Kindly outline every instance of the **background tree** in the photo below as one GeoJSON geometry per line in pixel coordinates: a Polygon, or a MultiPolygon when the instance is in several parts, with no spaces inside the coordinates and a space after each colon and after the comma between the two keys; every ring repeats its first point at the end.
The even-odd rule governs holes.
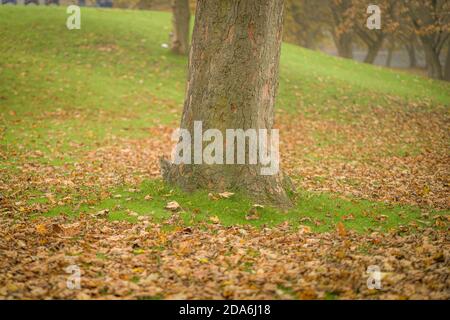
{"type": "Polygon", "coordinates": [[[407,53],[409,58],[409,68],[417,68],[417,52],[420,45],[416,35],[414,31],[410,28],[411,24],[399,22],[399,28],[396,33],[392,35],[392,36],[398,45],[403,47],[407,53]]]}
{"type": "Polygon", "coordinates": [[[409,67],[413,68],[417,67],[417,53],[420,46],[412,21],[409,15],[405,11],[404,5],[401,1],[397,1],[392,14],[392,20],[397,23],[396,27],[393,32],[389,33],[389,41],[394,41],[396,48],[404,48],[408,55],[409,59],[409,67]]]}
{"type": "Polygon", "coordinates": [[[450,81],[450,40],[448,40],[449,44],[448,42],[447,49],[447,53],[445,63],[445,67],[444,71],[443,80],[448,81],[450,81]]]}
{"type": "Polygon", "coordinates": [[[397,44],[397,40],[393,37],[387,37],[385,42],[387,43],[387,47],[388,53],[386,58],[385,65],[386,67],[390,67],[391,65],[393,56],[395,51],[397,47],[396,44],[397,44]]]}
{"type": "Polygon", "coordinates": [[[396,0],[380,0],[376,3],[380,10],[382,24],[380,29],[369,29],[367,26],[367,20],[369,16],[367,9],[371,2],[371,1],[352,0],[352,2],[346,18],[350,20],[347,24],[351,25],[353,23],[352,27],[358,37],[367,46],[367,53],[364,62],[373,64],[379,51],[382,47],[385,40],[388,35],[392,35],[398,27],[398,22],[393,19],[396,2],[396,0]]]}
{"type": "Polygon", "coordinates": [[[326,13],[325,1],[321,0],[285,0],[285,19],[284,28],[285,40],[309,49],[316,49],[319,43],[324,37],[326,13]]]}
{"type": "Polygon", "coordinates": [[[354,34],[353,27],[353,22],[351,18],[353,14],[352,11],[352,0],[326,0],[325,5],[326,3],[327,14],[326,19],[328,22],[328,26],[337,50],[339,56],[346,58],[353,58],[353,51],[352,47],[354,34]]]}
{"type": "Polygon", "coordinates": [[[172,52],[183,55],[187,55],[189,51],[189,44],[190,22],[190,7],[189,0],[172,0],[172,6],[173,16],[172,20],[173,24],[173,29],[171,35],[171,48],[172,52]]]}
{"type": "MultiPolygon", "coordinates": [[[[283,22],[283,0],[250,0],[244,1],[198,0],[190,57],[188,80],[184,108],[180,127],[189,130],[193,138],[194,121],[203,121],[203,130],[212,129],[219,129],[225,138],[225,129],[272,129],[274,120],[274,108],[278,82],[279,64],[283,22]]],[[[204,164],[177,165],[161,160],[163,178],[169,183],[179,186],[185,190],[207,189],[215,191],[240,190],[259,202],[276,204],[283,207],[291,204],[284,188],[281,174],[264,176],[260,174],[261,165],[248,165],[204,164]]]]}
{"type": "MultiPolygon", "coordinates": [[[[425,53],[428,74],[431,78],[440,79],[445,79],[450,80],[450,71],[444,73],[440,58],[441,53],[443,49],[449,43],[450,25],[450,1],[446,0],[402,0],[403,8],[403,14],[407,14],[411,20],[415,32],[420,39],[422,45],[425,53]]],[[[444,70],[448,70],[450,67],[447,62],[444,70]]],[[[449,61],[450,58],[445,60],[449,61]]]]}

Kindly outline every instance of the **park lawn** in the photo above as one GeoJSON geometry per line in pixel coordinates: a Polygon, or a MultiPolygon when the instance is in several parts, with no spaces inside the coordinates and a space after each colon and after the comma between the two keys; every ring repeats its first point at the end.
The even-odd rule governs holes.
{"type": "MultiPolygon", "coordinates": [[[[49,166],[74,168],[87,153],[119,139],[145,139],[149,137],[149,129],[161,126],[176,127],[181,113],[188,59],[171,54],[162,44],[167,43],[170,30],[170,13],[82,8],[81,30],[67,31],[65,7],[1,7],[0,11],[0,126],[2,159],[0,166],[1,171],[13,176],[28,159],[23,154],[32,153],[29,162],[49,166]]],[[[73,217],[81,213],[94,213],[108,209],[109,219],[138,221],[137,215],[148,215],[159,221],[170,220],[175,214],[163,209],[168,201],[177,201],[180,205],[180,223],[191,224],[201,221],[225,224],[277,225],[287,221],[295,226],[306,225],[317,231],[329,231],[341,223],[347,228],[362,232],[383,231],[402,226],[427,226],[433,222],[421,220],[421,214],[436,216],[449,212],[400,204],[392,204],[346,197],[336,194],[299,191],[294,209],[284,214],[272,208],[262,208],[255,220],[249,220],[248,213],[254,204],[240,195],[233,195],[230,199],[212,200],[205,191],[190,195],[164,186],[160,180],[147,180],[139,185],[111,184],[102,197],[105,186],[91,188],[88,193],[80,191],[83,186],[71,189],[63,196],[58,194],[59,187],[27,188],[19,193],[21,206],[42,204],[44,215],[66,214],[73,217]],[[48,194],[54,194],[60,201],[48,201],[48,194]],[[69,195],[70,203],[63,202],[69,195]],[[149,194],[153,200],[144,200],[149,194]]],[[[279,115],[300,115],[306,119],[329,121],[337,123],[357,123],[376,109],[426,114],[447,114],[450,103],[450,88],[448,84],[419,76],[332,57],[285,43],[282,48],[280,87],[277,106],[279,115]]],[[[317,132],[317,143],[327,144],[328,139],[317,132]]],[[[407,149],[395,151],[401,154],[414,151],[412,143],[407,149]]],[[[16,190],[6,190],[7,194],[17,194],[16,190]]]]}
{"type": "MultiPolygon", "coordinates": [[[[137,222],[141,216],[154,222],[166,224],[170,220],[169,228],[174,228],[181,225],[192,226],[200,222],[219,223],[225,226],[242,225],[249,224],[259,228],[281,225],[287,222],[289,226],[295,229],[306,227],[309,231],[320,232],[333,231],[338,224],[342,224],[346,228],[362,233],[394,231],[400,229],[413,230],[418,227],[431,227],[431,222],[421,218],[422,211],[418,208],[405,205],[395,205],[384,203],[346,198],[331,194],[323,193],[301,192],[295,196],[295,207],[285,212],[281,212],[274,208],[264,206],[260,207],[241,195],[235,194],[228,197],[222,197],[218,194],[199,191],[192,194],[187,194],[179,190],[170,188],[158,180],[149,180],[141,184],[138,188],[132,187],[121,187],[113,190],[110,196],[104,200],[89,202],[79,206],[57,206],[47,212],[45,216],[65,215],[75,219],[81,214],[93,214],[99,216],[106,216],[111,220],[125,220],[131,222],[137,222]],[[175,201],[179,206],[177,210],[169,210],[165,208],[169,202],[175,201]]],[[[441,219],[442,212],[437,211],[431,211],[431,219],[441,219]]],[[[48,201],[46,197],[42,195],[38,200],[48,201]]]]}

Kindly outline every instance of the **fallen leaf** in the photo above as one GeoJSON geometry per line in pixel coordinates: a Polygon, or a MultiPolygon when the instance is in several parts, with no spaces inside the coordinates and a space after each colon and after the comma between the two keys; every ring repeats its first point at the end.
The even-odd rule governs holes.
{"type": "Polygon", "coordinates": [[[101,210],[94,214],[95,217],[102,218],[107,217],[109,213],[109,209],[103,209],[105,210],[101,210]]]}
{"type": "Polygon", "coordinates": [[[48,232],[47,228],[45,224],[37,224],[35,228],[37,233],[41,234],[39,235],[44,235],[48,233],[48,232]]]}
{"type": "Polygon", "coordinates": [[[343,237],[347,236],[347,232],[343,223],[342,222],[338,222],[337,227],[337,231],[339,235],[339,236],[343,237]]]}
{"type": "Polygon", "coordinates": [[[171,201],[170,203],[169,201],[165,207],[165,209],[172,211],[177,211],[181,209],[181,207],[178,202],[174,201],[171,201]]]}
{"type": "Polygon", "coordinates": [[[305,233],[309,233],[311,232],[311,228],[308,226],[303,225],[299,225],[299,233],[301,234],[305,233]]]}
{"type": "Polygon", "coordinates": [[[209,219],[210,221],[217,224],[220,223],[220,219],[216,216],[211,216],[209,219]]]}
{"type": "Polygon", "coordinates": [[[217,200],[220,198],[218,197],[214,194],[213,193],[209,193],[208,196],[209,199],[212,200],[217,200]]]}
{"type": "Polygon", "coordinates": [[[218,196],[221,198],[227,199],[233,196],[235,194],[231,192],[221,192],[223,193],[218,193],[218,196]]]}

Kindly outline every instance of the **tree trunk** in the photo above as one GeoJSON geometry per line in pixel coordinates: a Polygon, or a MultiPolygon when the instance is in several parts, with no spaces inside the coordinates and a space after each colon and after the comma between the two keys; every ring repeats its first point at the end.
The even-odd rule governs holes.
{"type": "Polygon", "coordinates": [[[439,79],[440,81],[443,77],[442,71],[442,67],[439,58],[439,54],[434,50],[433,46],[428,38],[423,37],[422,42],[425,54],[426,62],[427,66],[428,76],[434,79],[439,79]]]}
{"type": "Polygon", "coordinates": [[[316,50],[317,46],[316,45],[316,40],[317,32],[311,31],[306,34],[306,38],[304,43],[304,47],[308,49],[315,50],[316,50]]]}
{"type": "Polygon", "coordinates": [[[393,53],[394,49],[391,47],[389,47],[388,50],[388,52],[385,65],[386,67],[390,67],[392,62],[393,53]]]}
{"type": "Polygon", "coordinates": [[[352,59],[353,57],[352,44],[352,40],[350,35],[344,34],[343,35],[337,36],[334,37],[334,42],[339,56],[345,58],[352,59]]]}
{"type": "Polygon", "coordinates": [[[382,41],[378,41],[373,44],[374,45],[369,45],[367,54],[364,60],[365,63],[373,64],[375,60],[382,45],[382,41]]]}
{"type": "Polygon", "coordinates": [[[445,65],[444,76],[444,80],[446,81],[450,81],[450,41],[449,39],[449,44],[447,50],[447,55],[445,65]]]}
{"type": "Polygon", "coordinates": [[[171,36],[171,49],[174,53],[183,55],[187,55],[189,51],[189,42],[190,20],[190,15],[189,0],[173,0],[172,5],[173,16],[172,20],[173,24],[173,30],[171,36]]]}
{"type": "MultiPolygon", "coordinates": [[[[202,121],[203,132],[209,129],[218,129],[225,139],[227,129],[266,129],[270,132],[273,126],[275,97],[277,93],[280,52],[282,37],[283,15],[283,0],[249,0],[243,1],[225,0],[198,0],[194,30],[190,55],[188,80],[184,108],[180,127],[189,131],[194,140],[194,121],[202,121]]],[[[259,203],[268,203],[283,207],[289,207],[291,203],[285,189],[287,179],[280,173],[272,175],[261,175],[261,163],[251,164],[247,162],[250,147],[246,145],[245,150],[245,164],[208,164],[195,162],[195,157],[190,156],[193,164],[176,164],[165,160],[161,160],[162,174],[165,181],[188,191],[203,189],[214,191],[240,190],[259,203]]],[[[235,139],[227,139],[224,145],[234,144],[235,139]]],[[[196,149],[195,142],[191,142],[195,155],[196,149]]],[[[237,149],[233,149],[234,156],[237,149]]]]}
{"type": "Polygon", "coordinates": [[[411,45],[405,45],[405,47],[407,51],[409,58],[409,67],[411,68],[415,68],[417,65],[417,60],[415,47],[412,43],[411,45]]]}

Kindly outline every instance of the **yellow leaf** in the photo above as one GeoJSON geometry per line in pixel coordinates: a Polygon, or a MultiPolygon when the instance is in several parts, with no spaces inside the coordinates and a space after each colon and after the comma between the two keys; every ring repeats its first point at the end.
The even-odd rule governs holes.
{"type": "Polygon", "coordinates": [[[45,224],[39,224],[36,226],[36,230],[39,234],[43,235],[48,233],[48,232],[47,228],[45,224]]]}
{"type": "Polygon", "coordinates": [[[216,216],[212,216],[208,219],[212,222],[215,223],[220,223],[220,221],[218,217],[216,216]]]}
{"type": "Polygon", "coordinates": [[[341,222],[340,221],[337,225],[337,229],[339,236],[344,237],[347,235],[347,232],[343,223],[341,222]]]}
{"type": "Polygon", "coordinates": [[[138,268],[133,268],[132,271],[134,273],[143,273],[144,271],[144,269],[140,267],[136,267],[138,268]]]}

